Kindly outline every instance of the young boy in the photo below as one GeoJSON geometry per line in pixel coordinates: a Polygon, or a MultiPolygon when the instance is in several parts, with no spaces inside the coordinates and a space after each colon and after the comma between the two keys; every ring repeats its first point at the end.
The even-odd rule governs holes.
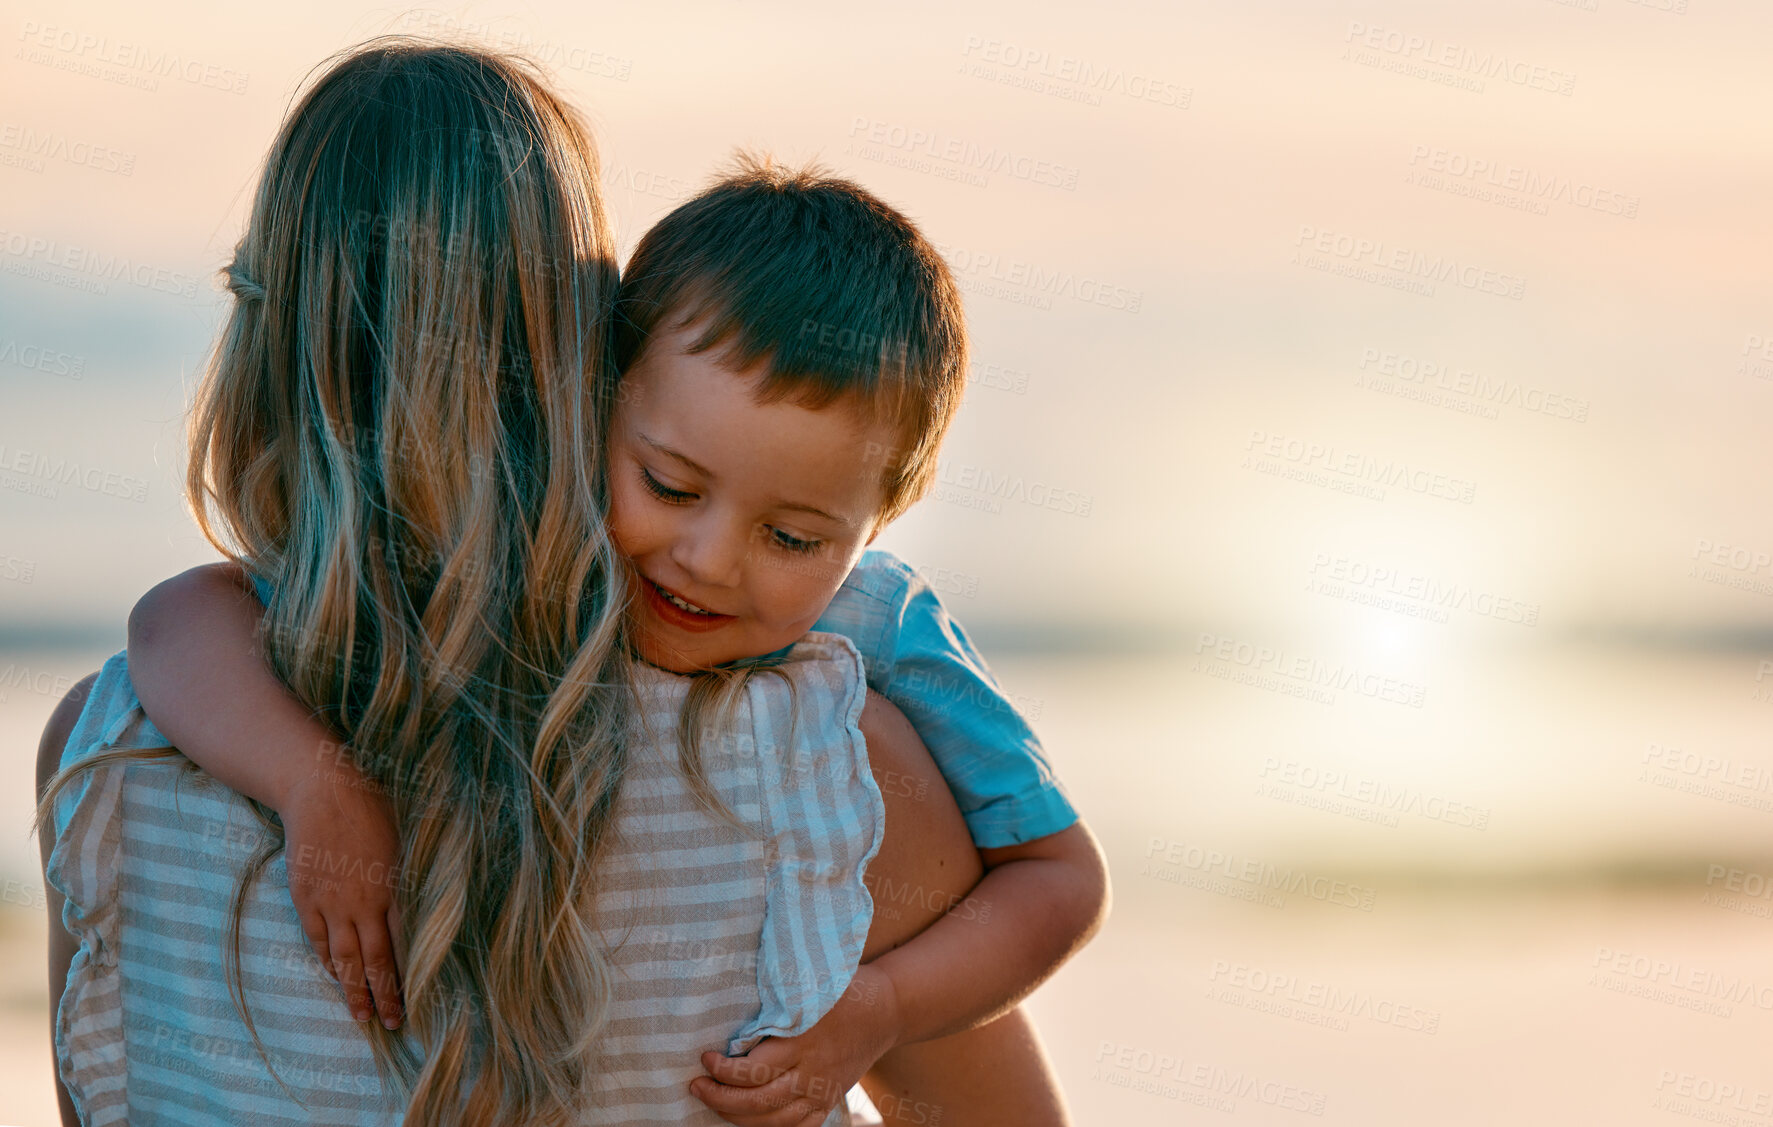
{"type": "MultiPolygon", "coordinates": [[[[971,896],[917,938],[870,964],[893,1004],[833,1014],[802,1036],[762,1043],[743,1059],[707,1054],[694,1094],[735,1123],[810,1091],[844,1091],[879,1057],[966,1059],[969,1031],[1007,1013],[1096,931],[1107,908],[1106,876],[1098,848],[1056,783],[1035,737],[928,585],[895,557],[866,547],[931,485],[940,443],[962,394],[967,352],[958,292],[942,260],[906,218],[849,181],[749,162],[667,216],[644,237],[625,271],[617,313],[615,362],[603,397],[610,410],[606,456],[610,533],[631,571],[631,636],[642,659],[680,674],[769,659],[814,629],[846,634],[862,653],[870,686],[900,708],[929,748],[979,847],[987,872],[971,896]]],[[[363,882],[301,882],[297,841],[397,851],[377,796],[335,770],[331,782],[295,784],[311,767],[238,750],[277,743],[219,739],[190,727],[201,715],[191,672],[228,663],[246,641],[206,634],[201,604],[239,597],[220,570],[146,596],[131,619],[130,670],[145,709],[194,761],[246,793],[283,796],[294,899],[324,964],[336,966],[354,1013],[367,1020],[371,993],[386,1025],[399,1021],[388,888],[363,882]]],[[[881,912],[894,890],[871,887],[881,912]]]]}

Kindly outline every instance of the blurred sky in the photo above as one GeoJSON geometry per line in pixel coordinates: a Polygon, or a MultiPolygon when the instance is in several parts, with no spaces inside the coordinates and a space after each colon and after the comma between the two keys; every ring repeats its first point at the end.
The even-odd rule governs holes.
{"type": "Polygon", "coordinates": [[[877,13],[773,4],[632,5],[401,7],[67,4],[14,7],[0,86],[0,179],[6,202],[0,267],[0,466],[23,452],[144,483],[143,501],[64,485],[45,498],[40,475],[0,473],[0,576],[0,628],[117,622],[146,585],[210,555],[181,511],[182,410],[223,308],[212,277],[229,253],[264,151],[303,75],[333,51],[380,32],[467,33],[537,55],[596,124],[623,249],[740,144],[831,164],[911,212],[961,272],[975,344],[976,379],[943,460],[943,489],[889,532],[888,545],[943,574],[963,618],[987,629],[1104,628],[1192,645],[1199,631],[1318,638],[1355,651],[1374,641],[1306,580],[1359,565],[1423,584],[1493,593],[1539,609],[1536,628],[1464,623],[1457,645],[1588,632],[1739,632],[1771,622],[1769,597],[1688,574],[1695,555],[1726,547],[1718,577],[1773,589],[1764,474],[1773,382],[1773,288],[1767,6],[1706,2],[1680,13],[1641,3],[1507,0],[1482,4],[905,5],[877,13]],[[100,276],[56,263],[120,260],[145,284],[100,276]],[[1344,491],[1386,479],[1382,499],[1344,491]]]}

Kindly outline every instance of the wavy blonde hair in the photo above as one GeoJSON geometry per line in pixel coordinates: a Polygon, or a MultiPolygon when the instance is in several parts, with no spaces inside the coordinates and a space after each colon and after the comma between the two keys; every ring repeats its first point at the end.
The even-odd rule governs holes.
{"type": "MultiPolygon", "coordinates": [[[[261,636],[270,663],[287,685],[346,737],[360,768],[393,799],[408,875],[394,890],[405,933],[406,1037],[366,1026],[379,1069],[408,1102],[407,1125],[568,1124],[583,1109],[594,1042],[606,1019],[611,981],[592,920],[593,870],[612,833],[633,681],[620,622],[627,591],[602,518],[601,462],[607,411],[597,397],[616,285],[612,241],[601,205],[596,152],[584,123],[526,63],[484,49],[385,37],[344,53],[301,96],[269,151],[246,233],[225,273],[235,302],[192,412],[187,495],[210,542],[274,586],[261,636]]],[[[265,854],[250,862],[236,894],[231,929],[237,971],[240,907],[265,854]]]]}

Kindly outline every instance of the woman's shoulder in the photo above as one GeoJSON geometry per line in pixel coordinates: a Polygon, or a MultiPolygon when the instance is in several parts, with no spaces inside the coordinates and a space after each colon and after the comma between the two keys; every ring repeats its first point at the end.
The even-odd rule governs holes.
{"type": "Polygon", "coordinates": [[[36,793],[41,795],[47,783],[60,769],[62,757],[100,673],[95,671],[76,682],[61,699],[53,710],[40,739],[36,768],[36,793]]]}

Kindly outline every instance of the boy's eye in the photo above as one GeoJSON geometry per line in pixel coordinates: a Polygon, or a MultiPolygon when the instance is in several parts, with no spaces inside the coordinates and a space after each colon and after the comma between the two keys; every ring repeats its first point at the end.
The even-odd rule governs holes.
{"type": "Polygon", "coordinates": [[[660,482],[644,466],[639,469],[644,486],[659,499],[672,504],[684,504],[695,499],[696,493],[671,488],[660,482]]]}
{"type": "Polygon", "coordinates": [[[821,546],[823,541],[814,539],[810,540],[804,540],[793,536],[779,529],[772,529],[772,538],[777,545],[786,550],[799,553],[811,553],[821,546]]]}

